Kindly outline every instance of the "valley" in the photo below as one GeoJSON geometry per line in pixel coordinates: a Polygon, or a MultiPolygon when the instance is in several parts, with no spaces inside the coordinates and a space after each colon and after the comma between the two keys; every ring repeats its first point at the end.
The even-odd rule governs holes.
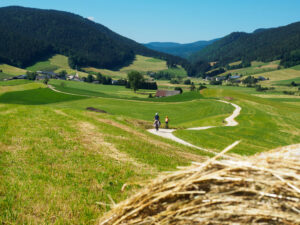
{"type": "MultiPolygon", "coordinates": [[[[119,34],[94,21],[94,17],[86,17],[63,11],[14,6],[0,7],[0,30],[4,31],[0,38],[0,224],[100,224],[114,224],[109,222],[115,220],[115,224],[130,218],[133,224],[219,224],[218,218],[226,224],[238,223],[249,216],[242,224],[252,223],[273,223],[292,224],[299,213],[299,161],[287,157],[294,154],[299,156],[300,124],[300,21],[283,26],[246,32],[233,32],[223,37],[183,44],[172,42],[153,42],[142,44],[119,34]],[[211,221],[206,221],[196,215],[205,211],[211,221]],[[161,124],[158,130],[154,128],[158,115],[161,124]],[[168,210],[173,211],[175,217],[165,214],[168,210]],[[260,207],[266,207],[266,211],[254,211],[260,207]],[[184,211],[189,217],[180,217],[184,211]],[[230,211],[222,213],[223,207],[230,211]]],[[[161,32],[150,30],[155,36],[161,32]]],[[[132,33],[141,34],[133,29],[132,33]]]]}

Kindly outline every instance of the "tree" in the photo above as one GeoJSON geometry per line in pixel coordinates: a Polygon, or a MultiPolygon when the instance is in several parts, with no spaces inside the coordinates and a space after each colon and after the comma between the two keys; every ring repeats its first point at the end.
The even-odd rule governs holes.
{"type": "Polygon", "coordinates": [[[94,80],[94,78],[92,74],[89,74],[86,81],[90,83],[92,83],[94,80]]]}
{"type": "Polygon", "coordinates": [[[184,81],[184,84],[189,85],[191,84],[191,80],[189,79],[188,79],[184,81]]]}
{"type": "Polygon", "coordinates": [[[190,91],[194,91],[196,88],[193,82],[192,83],[190,87],[190,91]]]}
{"type": "Polygon", "coordinates": [[[35,80],[37,75],[37,73],[35,72],[31,72],[27,71],[26,73],[27,75],[27,79],[30,80],[35,80]]]}
{"type": "Polygon", "coordinates": [[[142,74],[136,71],[132,71],[127,74],[129,85],[130,83],[130,89],[131,87],[134,91],[135,93],[139,88],[139,87],[142,83],[144,80],[144,78],[142,74]]]}
{"type": "Polygon", "coordinates": [[[207,88],[205,85],[200,84],[199,88],[198,89],[199,91],[207,88]]]}
{"type": "Polygon", "coordinates": [[[96,75],[96,80],[100,82],[101,84],[102,82],[102,77],[103,77],[101,73],[99,71],[96,75]]]}
{"type": "Polygon", "coordinates": [[[66,79],[67,72],[65,71],[67,70],[63,70],[59,72],[58,75],[61,79],[66,79]]]}
{"type": "Polygon", "coordinates": [[[180,91],[180,95],[181,93],[182,95],[183,91],[181,87],[175,87],[174,90],[180,91]]]}
{"type": "Polygon", "coordinates": [[[44,84],[47,85],[49,81],[49,78],[47,76],[43,81],[44,84]]]}

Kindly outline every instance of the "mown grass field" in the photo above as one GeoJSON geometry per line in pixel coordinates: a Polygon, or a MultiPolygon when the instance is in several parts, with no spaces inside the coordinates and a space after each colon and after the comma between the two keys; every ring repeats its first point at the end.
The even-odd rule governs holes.
{"type": "MultiPolygon", "coordinates": [[[[201,147],[218,150],[224,148],[236,140],[241,140],[242,142],[238,146],[234,148],[233,152],[245,155],[251,155],[255,153],[264,151],[278,147],[295,143],[298,143],[300,139],[300,109],[298,104],[285,104],[286,99],[282,99],[278,98],[274,99],[265,99],[251,95],[245,92],[239,91],[235,88],[219,88],[204,90],[203,95],[207,97],[220,97],[218,98],[230,97],[235,100],[232,101],[242,107],[241,115],[237,119],[239,125],[235,127],[221,127],[200,131],[177,130],[175,134],[179,137],[201,147]]],[[[300,98],[296,98],[294,102],[300,102],[300,98]]]]}
{"type": "Polygon", "coordinates": [[[26,70],[16,67],[5,64],[0,64],[0,70],[2,70],[2,73],[7,75],[11,75],[13,76],[26,74],[26,70]]]}
{"type": "MultiPolygon", "coordinates": [[[[99,216],[109,209],[110,198],[117,202],[124,199],[148,179],[157,175],[159,171],[173,170],[179,165],[186,165],[191,161],[202,160],[205,153],[175,143],[150,134],[145,131],[145,124],[152,124],[152,117],[156,109],[172,114],[176,112],[185,113],[185,108],[196,106],[207,118],[218,117],[223,114],[227,115],[232,109],[227,106],[201,103],[197,106],[197,101],[193,102],[186,101],[163,104],[159,102],[152,103],[128,100],[100,98],[90,98],[62,94],[54,92],[41,83],[33,82],[19,84],[15,81],[1,82],[0,91],[0,181],[0,224],[94,224],[99,216]],[[107,115],[84,110],[88,105],[107,110],[107,115]],[[127,187],[120,191],[126,182],[127,187]],[[216,106],[218,113],[213,110],[216,106]]],[[[179,115],[173,119],[178,125],[187,123],[184,118],[179,115]]]]}
{"type": "MultiPolygon", "coordinates": [[[[63,70],[67,71],[68,75],[69,74],[75,75],[77,71],[71,68],[70,67],[68,63],[68,57],[63,55],[57,54],[56,54],[43,61],[38,62],[33,65],[26,68],[29,71],[50,71],[58,73],[63,70]]],[[[87,73],[79,71],[78,70],[78,74],[81,76],[87,76],[87,73]]]]}
{"type": "MultiPolygon", "coordinates": [[[[251,66],[249,67],[237,69],[229,70],[220,75],[221,76],[225,75],[229,73],[234,74],[239,74],[245,76],[247,76],[257,74],[274,71],[275,70],[277,70],[278,66],[280,61],[278,60],[270,62],[268,62],[266,63],[257,61],[253,61],[251,62],[251,66]]],[[[237,61],[237,62],[230,63],[231,66],[234,65],[241,63],[241,61],[237,61]]]]}
{"type": "Polygon", "coordinates": [[[248,155],[278,147],[299,142],[300,132],[300,108],[299,101],[284,102],[283,100],[266,99],[254,96],[257,92],[252,88],[221,86],[210,86],[201,92],[186,92],[181,95],[166,98],[150,99],[123,87],[99,85],[67,81],[62,87],[59,81],[53,79],[49,82],[59,90],[75,94],[90,95],[90,97],[63,94],[55,92],[41,83],[17,80],[0,83],[0,224],[94,224],[99,217],[110,208],[111,200],[118,202],[128,197],[149,179],[164,171],[175,170],[177,166],[186,165],[192,161],[202,161],[205,153],[147,133],[146,128],[152,127],[154,113],[158,111],[162,119],[168,114],[171,126],[179,129],[175,134],[191,143],[218,151],[237,140],[242,140],[241,144],[234,148],[232,152],[248,155]],[[233,106],[216,101],[225,97],[233,97],[232,101],[242,107],[241,115],[236,119],[240,124],[236,127],[222,127],[201,131],[187,131],[182,128],[213,125],[221,127],[223,119],[233,112],[233,106]],[[107,113],[88,112],[85,107],[92,107],[106,111],[107,113]]]}
{"type": "MultiPolygon", "coordinates": [[[[103,74],[103,75],[110,76],[116,78],[125,78],[127,77],[127,73],[133,70],[134,70],[138,71],[144,74],[149,71],[153,71],[154,72],[168,69],[166,63],[166,61],[149,57],[142,56],[137,54],[136,58],[130,66],[124,67],[117,71],[115,71],[104,69],[95,68],[91,67],[85,68],[82,69],[86,71],[99,72],[103,74]]],[[[179,68],[178,71],[182,71],[179,68]]]]}

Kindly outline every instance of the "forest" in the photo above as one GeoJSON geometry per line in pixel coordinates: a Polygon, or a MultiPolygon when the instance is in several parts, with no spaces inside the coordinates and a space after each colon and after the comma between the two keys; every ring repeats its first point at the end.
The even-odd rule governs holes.
{"type": "Polygon", "coordinates": [[[12,6],[0,8],[0,28],[1,32],[0,41],[0,63],[5,63],[20,67],[26,67],[52,54],[57,53],[65,55],[69,57],[69,63],[72,68],[86,66],[91,66],[100,68],[117,69],[131,63],[134,59],[136,54],[154,57],[166,60],[170,62],[184,66],[189,64],[186,60],[179,57],[162,53],[149,49],[138,43],[132,40],[122,36],[101,25],[80,16],[67,12],[52,10],[45,10],[12,6]]]}
{"type": "Polygon", "coordinates": [[[267,29],[259,29],[252,33],[236,32],[230,34],[216,41],[212,44],[207,46],[200,51],[191,56],[190,59],[195,65],[199,61],[213,62],[217,61],[221,66],[225,66],[229,63],[241,60],[244,62],[250,62],[254,60],[259,61],[267,62],[275,60],[282,59],[286,62],[283,65],[287,66],[294,65],[294,63],[288,63],[297,61],[297,53],[292,51],[300,50],[300,22],[296,22],[282,27],[267,29]]]}

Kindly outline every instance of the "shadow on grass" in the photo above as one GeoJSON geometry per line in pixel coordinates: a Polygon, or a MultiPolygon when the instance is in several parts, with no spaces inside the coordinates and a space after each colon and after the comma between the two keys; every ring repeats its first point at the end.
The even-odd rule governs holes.
{"type": "Polygon", "coordinates": [[[0,96],[0,103],[9,104],[14,104],[33,105],[39,105],[55,103],[69,101],[79,100],[88,98],[89,97],[75,96],[70,95],[54,92],[47,88],[41,88],[37,89],[27,90],[21,91],[9,92],[5,93],[0,96]]]}

